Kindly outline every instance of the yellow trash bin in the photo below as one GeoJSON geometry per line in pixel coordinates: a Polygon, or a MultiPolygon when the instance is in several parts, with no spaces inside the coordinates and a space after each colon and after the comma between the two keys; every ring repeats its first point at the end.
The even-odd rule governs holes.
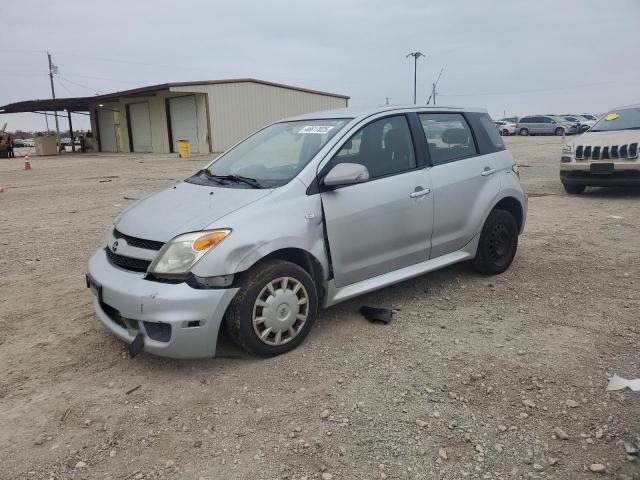
{"type": "Polygon", "coordinates": [[[179,157],[182,158],[189,158],[190,156],[190,141],[186,140],[178,140],[177,142],[179,157]]]}

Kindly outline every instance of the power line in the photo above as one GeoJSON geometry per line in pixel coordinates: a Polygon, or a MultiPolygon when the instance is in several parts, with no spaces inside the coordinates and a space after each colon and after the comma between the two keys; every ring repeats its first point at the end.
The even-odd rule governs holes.
{"type": "Polygon", "coordinates": [[[201,71],[210,73],[212,69],[172,64],[159,64],[139,61],[118,59],[103,57],[98,57],[75,53],[71,52],[57,51],[57,55],[65,55],[106,62],[110,62],[151,67],[155,67],[175,69],[188,69],[201,71]]]}
{"type": "Polygon", "coordinates": [[[526,90],[521,91],[501,92],[468,93],[458,94],[447,94],[439,93],[440,96],[457,97],[486,96],[520,95],[524,94],[535,93],[570,90],[580,88],[586,88],[594,86],[609,85],[613,84],[628,83],[621,81],[609,81],[607,82],[598,82],[586,84],[562,87],[526,90]]]}
{"type": "Polygon", "coordinates": [[[79,87],[84,88],[98,94],[103,94],[104,92],[99,91],[93,88],[73,81],[69,79],[58,74],[57,78],[61,79],[71,84],[75,85],[79,87]]]}

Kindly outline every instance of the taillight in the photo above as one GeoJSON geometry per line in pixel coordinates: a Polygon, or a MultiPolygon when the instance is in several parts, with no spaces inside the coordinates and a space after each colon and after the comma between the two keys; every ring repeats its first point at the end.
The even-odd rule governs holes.
{"type": "Polygon", "coordinates": [[[517,164],[513,164],[512,166],[512,170],[518,178],[519,180],[520,178],[520,169],[518,165],[517,164]]]}

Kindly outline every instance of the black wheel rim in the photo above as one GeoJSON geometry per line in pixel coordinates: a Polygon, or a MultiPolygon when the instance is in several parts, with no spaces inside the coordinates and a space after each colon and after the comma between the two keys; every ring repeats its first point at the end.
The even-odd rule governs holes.
{"type": "Polygon", "coordinates": [[[505,224],[499,223],[493,227],[489,239],[489,255],[493,263],[498,266],[504,266],[509,260],[511,253],[513,241],[512,240],[512,234],[509,229],[505,224]]]}

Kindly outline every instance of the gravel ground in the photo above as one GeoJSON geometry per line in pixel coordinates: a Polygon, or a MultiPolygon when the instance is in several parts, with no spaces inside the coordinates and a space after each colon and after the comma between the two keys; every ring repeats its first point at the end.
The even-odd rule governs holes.
{"type": "Polygon", "coordinates": [[[530,195],[529,219],[512,269],[498,277],[481,277],[462,264],[324,310],[306,342],[293,353],[266,360],[247,358],[222,339],[220,358],[196,361],[174,361],[143,354],[131,361],[122,344],[102,327],[91,309],[92,296],[83,284],[86,262],[119,212],[134,200],[172,184],[205,163],[206,156],[183,161],[169,156],[129,155],[67,155],[61,158],[32,158],[33,171],[22,171],[22,159],[0,161],[0,290],[0,461],[2,478],[73,479],[387,479],[640,478],[639,459],[624,452],[623,441],[640,441],[640,392],[606,392],[607,376],[640,377],[639,339],[640,190],[592,189],[581,196],[566,196],[559,184],[557,166],[561,139],[553,137],[507,138],[508,147],[522,167],[522,179],[530,195]],[[394,319],[390,325],[371,325],[356,312],[362,304],[395,308],[394,319]]]}

